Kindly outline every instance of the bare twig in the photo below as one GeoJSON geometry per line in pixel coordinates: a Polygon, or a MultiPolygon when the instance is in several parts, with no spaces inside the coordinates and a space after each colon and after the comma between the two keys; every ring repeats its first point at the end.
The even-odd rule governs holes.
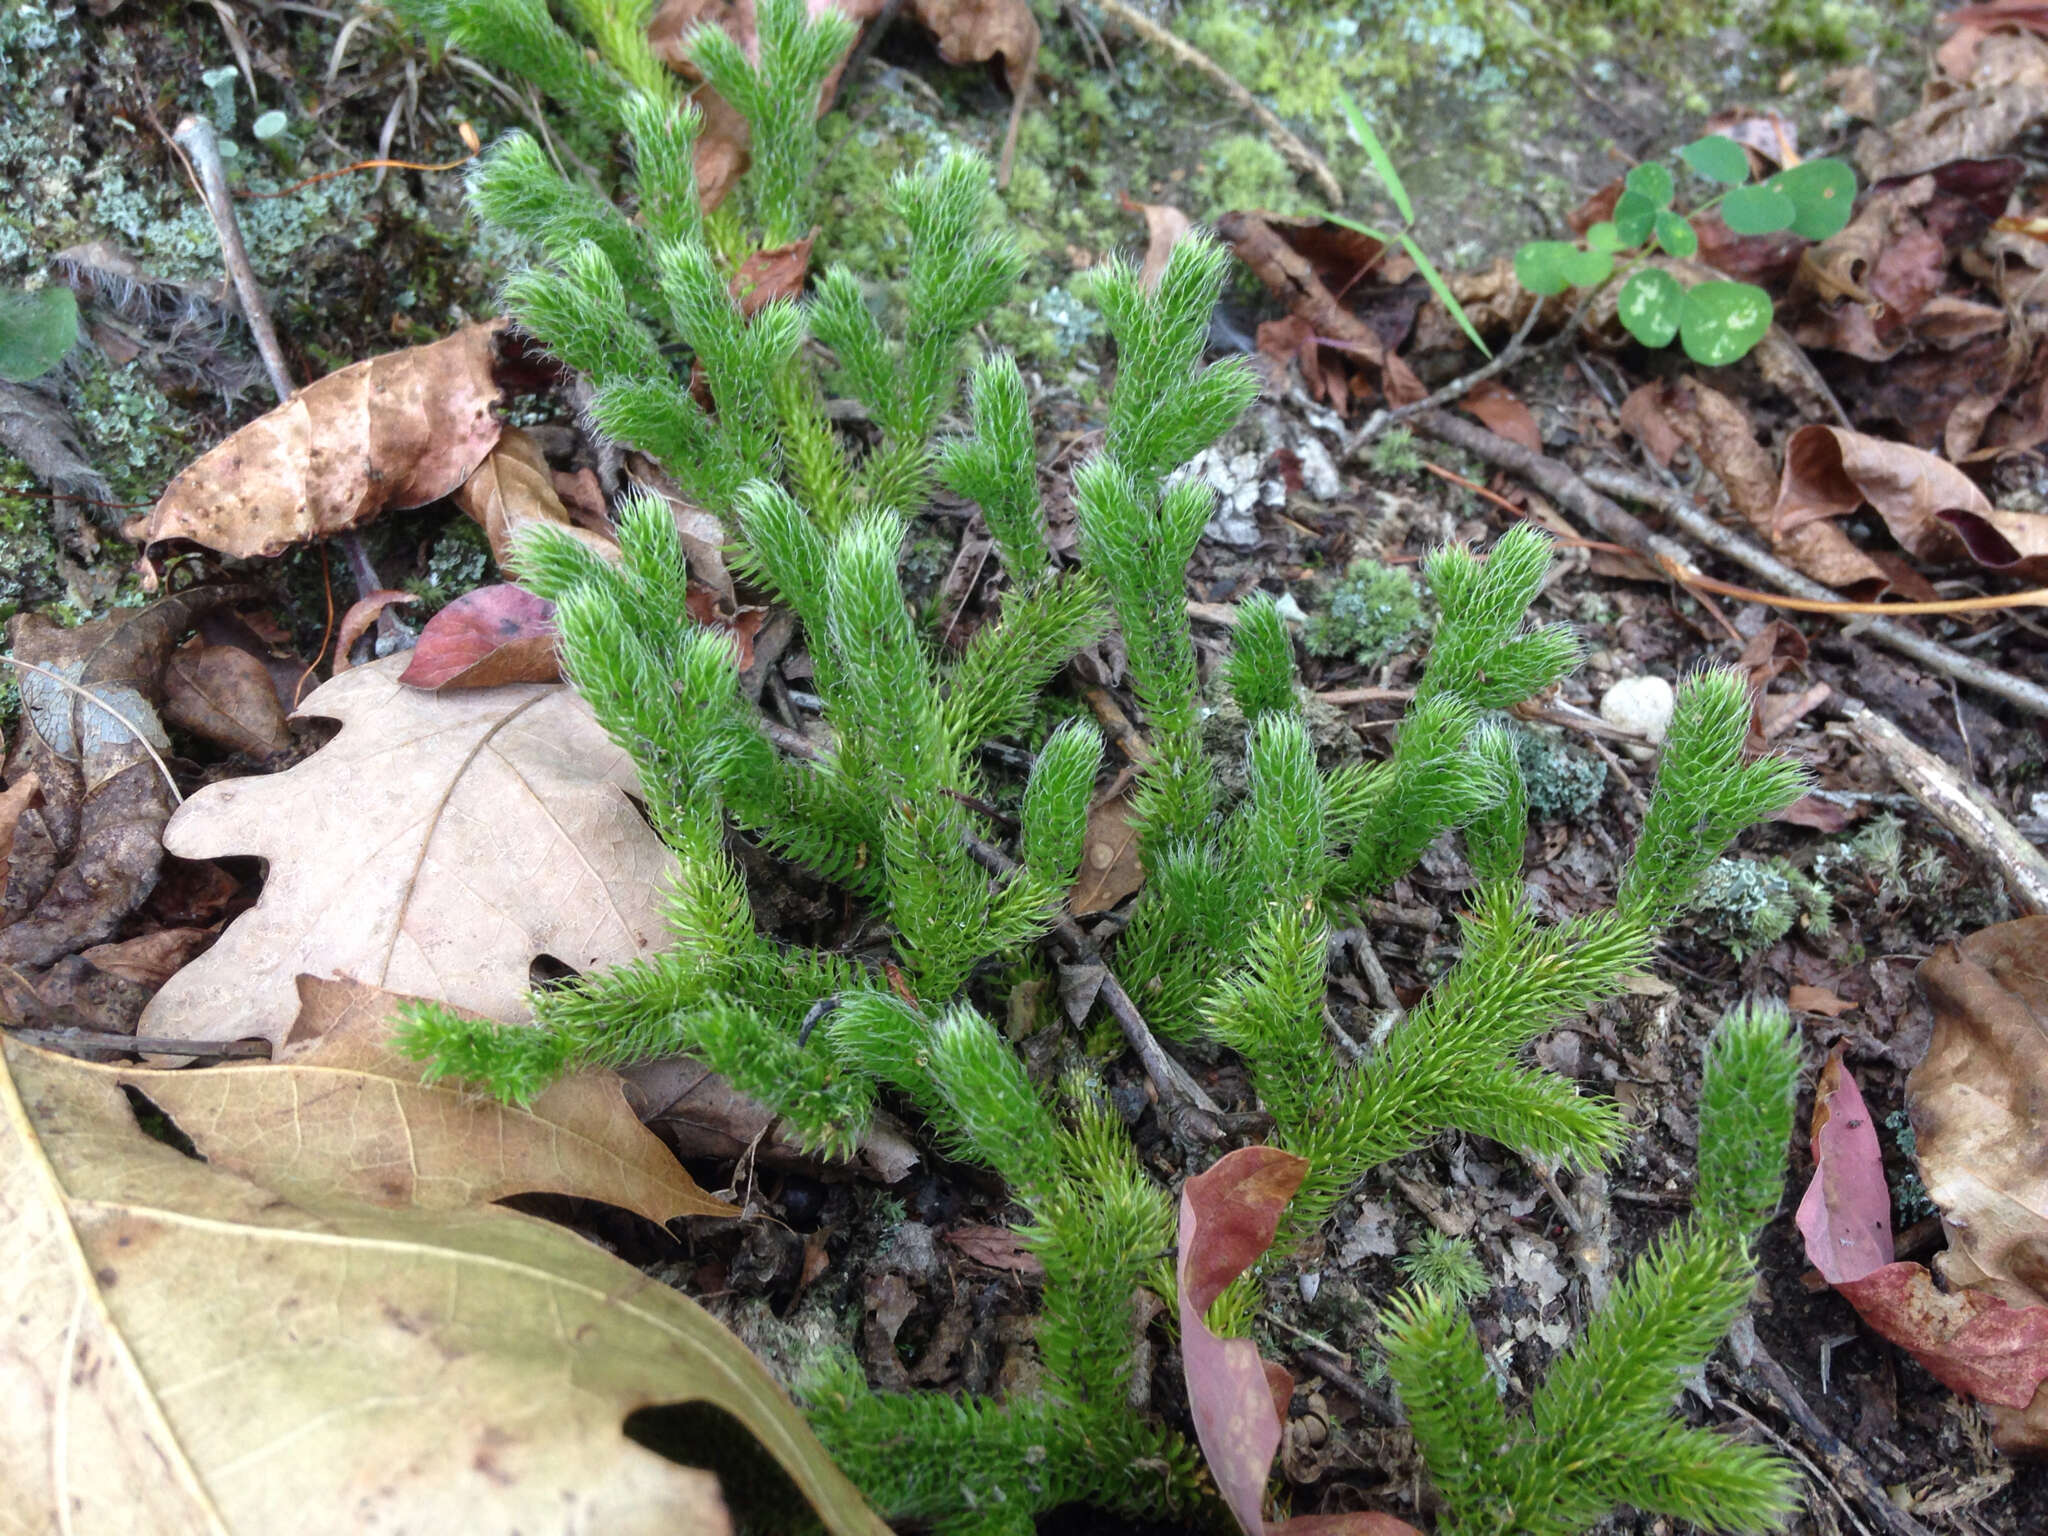
{"type": "Polygon", "coordinates": [[[1378,409],[1343,447],[1340,459],[1349,460],[1386,432],[1419,414],[1460,400],[1480,384],[1500,373],[1519,360],[1545,307],[1540,300],[1531,305],[1529,312],[1506,346],[1487,363],[1439,388],[1423,400],[1393,409],[1378,409]]]}
{"type": "Polygon", "coordinates": [[[127,1035],[117,1032],[71,1027],[25,1027],[6,1030],[7,1037],[62,1051],[99,1050],[217,1060],[242,1059],[269,1059],[273,1053],[270,1040],[257,1038],[213,1041],[127,1035]]]}
{"type": "Polygon", "coordinates": [[[1807,1402],[1788,1373],[1764,1348],[1748,1318],[1740,1318],[1730,1332],[1730,1346],[1739,1367],[1733,1378],[1752,1399],[1776,1404],[1799,1428],[1840,1486],[1850,1491],[1890,1536],[1933,1536],[1929,1528],[1899,1508],[1849,1444],[1829,1430],[1807,1402]]]}
{"type": "Polygon", "coordinates": [[[1123,0],[1097,0],[1101,11],[1130,29],[1149,44],[1165,52],[1178,63],[1198,71],[1212,81],[1230,100],[1258,121],[1281,153],[1297,170],[1309,174],[1334,205],[1343,203],[1344,190],[1326,162],[1237,80],[1212,59],[1123,0]]]}
{"type": "MultiPolygon", "coordinates": [[[[1220,1136],[1222,1110],[1193,1077],[1163,1049],[1124,988],[1104,964],[1093,940],[1069,917],[1062,916],[1048,935],[1075,963],[1103,967],[1103,977],[1098,996],[1111,1013],[1157,1089],[1208,1117],[1217,1140],[1220,1136]]],[[[962,839],[970,855],[990,873],[1007,876],[1019,867],[1001,851],[965,833],[962,839]]]]}
{"type": "Polygon", "coordinates": [[[213,125],[207,119],[195,115],[182,118],[172,136],[189,158],[198,179],[202,200],[216,231],[227,273],[239,300],[262,361],[280,403],[290,399],[295,390],[263,295],[253,272],[235,216],[213,125]]]}
{"type": "MultiPolygon", "coordinates": [[[[1561,462],[1517,445],[1478,425],[1438,410],[1416,417],[1418,428],[1429,436],[1458,446],[1487,462],[1514,471],[1574,511],[1604,535],[1648,559],[1677,580],[1698,579],[1690,549],[1654,531],[1596,489],[1594,482],[1663,509],[1689,535],[1790,593],[1819,600],[1832,600],[1834,594],[1705,514],[1680,495],[1637,477],[1595,467],[1583,477],[1561,462]]],[[[2003,698],[2032,713],[2048,718],[2048,690],[2026,679],[2002,672],[1881,617],[1864,624],[1861,633],[1943,674],[2003,698]]]]}
{"type": "Polygon", "coordinates": [[[2048,913],[2048,861],[1981,791],[1908,736],[1896,724],[1853,698],[1838,700],[1846,723],[1828,726],[1829,734],[1845,734],[1882,763],[1894,781],[1913,794],[1932,816],[1971,851],[1997,870],[2021,910],[2038,914],[2048,913]]]}

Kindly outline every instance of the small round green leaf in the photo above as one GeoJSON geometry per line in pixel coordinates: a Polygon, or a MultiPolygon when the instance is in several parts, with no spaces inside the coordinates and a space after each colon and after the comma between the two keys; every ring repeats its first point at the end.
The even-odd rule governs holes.
{"type": "Polygon", "coordinates": [[[1687,356],[1703,366],[1716,367],[1732,363],[1745,356],[1768,331],[1773,320],[1772,300],[1764,290],[1751,284],[1726,281],[1709,281],[1694,286],[1684,294],[1679,325],[1681,343],[1687,356]]]}
{"type": "Polygon", "coordinates": [[[1659,163],[1645,163],[1632,168],[1625,179],[1626,192],[1646,198],[1656,209],[1669,208],[1675,195],[1674,179],[1668,168],[1659,163]]]}
{"type": "Polygon", "coordinates": [[[1641,245],[1649,238],[1658,214],[1658,207],[1650,198],[1633,191],[1625,191],[1618,200],[1614,209],[1613,222],[1622,247],[1631,249],[1641,245]]]}
{"type": "Polygon", "coordinates": [[[1615,221],[1600,221],[1587,228],[1585,239],[1590,250],[1613,252],[1621,248],[1623,243],[1615,221]]]}
{"type": "Polygon", "coordinates": [[[273,109],[260,115],[251,126],[251,133],[258,141],[268,141],[283,133],[289,124],[289,117],[284,111],[273,109]]]}
{"type": "Polygon", "coordinates": [[[1688,259],[1696,254],[1698,246],[1697,234],[1687,220],[1674,213],[1665,211],[1657,213],[1654,229],[1657,244],[1668,254],[1681,259],[1688,259]]]}
{"type": "Polygon", "coordinates": [[[1678,157],[1697,174],[1708,180],[1727,185],[1740,185],[1749,179],[1749,163],[1747,155],[1741,145],[1723,135],[1711,135],[1688,144],[1678,151],[1678,157]]]}
{"type": "Polygon", "coordinates": [[[1731,190],[1721,204],[1722,215],[1730,230],[1739,235],[1752,236],[1769,235],[1790,229],[1798,217],[1798,210],[1791,197],[1773,183],[1768,182],[1760,185],[1738,187],[1731,190]]]}
{"type": "Polygon", "coordinates": [[[1765,185],[1777,188],[1791,200],[1797,212],[1791,230],[1806,240],[1824,240],[1839,232],[1849,223],[1856,194],[1856,176],[1851,166],[1837,159],[1821,158],[1807,161],[1774,175],[1765,185]]]}
{"type": "Polygon", "coordinates": [[[1567,247],[1569,253],[1563,263],[1565,273],[1574,287],[1593,287],[1606,281],[1614,270],[1614,258],[1611,252],[1594,249],[1582,250],[1567,247]]]}
{"type": "Polygon", "coordinates": [[[69,288],[54,285],[32,292],[0,291],[0,378],[12,383],[27,383],[45,375],[59,364],[78,338],[78,312],[75,296],[69,288]]]}
{"type": "Polygon", "coordinates": [[[1617,297],[1617,314],[1629,333],[1646,346],[1661,347],[1668,345],[1678,333],[1685,290],[1669,273],[1652,267],[1635,272],[1622,286],[1617,297]]]}
{"type": "Polygon", "coordinates": [[[1573,245],[1557,241],[1529,242],[1518,249],[1514,263],[1518,282],[1529,292],[1546,296],[1560,294],[1572,287],[1572,280],[1566,269],[1566,259],[1579,254],[1573,245]]]}

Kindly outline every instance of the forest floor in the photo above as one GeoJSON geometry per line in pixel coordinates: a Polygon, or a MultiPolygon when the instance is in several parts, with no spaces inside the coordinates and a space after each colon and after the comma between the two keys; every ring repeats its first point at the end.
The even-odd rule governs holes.
{"type": "MultiPolygon", "coordinates": [[[[1452,1136],[1375,1173],[1319,1241],[1273,1265],[1257,1336],[1299,1380],[1280,1466],[1299,1514],[1371,1506],[1427,1517],[1423,1478],[1373,1341],[1378,1312],[1406,1278],[1397,1261],[1432,1230],[1471,1240],[1488,1276],[1473,1315],[1525,1392],[1613,1276],[1687,1206],[1703,1039],[1729,1006],[1804,989],[1802,1133],[1821,1061],[1839,1045],[1878,1121],[1908,1259],[1943,1242],[1915,1175],[1904,1085],[1933,1028],[1914,972],[1938,947],[2017,911],[1995,872],[1930,816],[1841,725],[1840,700],[1860,699],[1971,780],[2038,842],[2048,835],[2048,740],[2042,719],[1876,645],[1852,624],[1698,596],[1598,550],[1565,548],[1535,613],[1576,627],[1589,659],[1554,702],[1591,721],[1615,683],[1737,662],[1768,688],[1770,745],[1810,765],[1832,820],[1776,823],[1744,840],[1721,906],[1669,938],[1641,985],[1538,1043],[1536,1060],[1623,1104],[1636,1135],[1606,1171],[1552,1174],[1491,1143],[1452,1136]],[[1787,925],[1760,933],[1756,914],[1775,902],[1787,925]]],[[[130,276],[88,299],[88,342],[37,388],[96,495],[58,506],[20,449],[0,455],[0,616],[37,610],[71,626],[145,600],[120,525],[186,463],[272,403],[241,326],[221,299],[212,235],[160,129],[207,112],[247,158],[271,152],[247,132],[260,110],[289,110],[279,181],[387,153],[423,163],[459,159],[463,120],[485,140],[530,121],[528,107],[418,49],[386,21],[301,5],[56,7],[34,0],[0,16],[0,280],[11,285],[77,265],[130,276]]],[[[1795,28],[1760,43],[1746,23],[1653,39],[1618,21],[1518,48],[1456,21],[1400,32],[1399,7],[1359,5],[1357,15],[1189,7],[1190,33],[1265,98],[1300,105],[1269,78],[1290,50],[1371,104],[1419,210],[1416,235],[1444,271],[1475,281],[1523,240],[1548,235],[1631,164],[1696,138],[1711,114],[1780,115],[1815,155],[1912,111],[1933,67],[1926,7],[1852,8],[1831,57],[1795,28]],[[1386,27],[1381,74],[1352,64],[1386,27]]],[[[901,1182],[761,1152],[678,1113],[655,1119],[707,1190],[730,1190],[767,1220],[654,1225],[593,1206],[566,1214],[626,1258],[703,1300],[780,1373],[844,1347],[884,1386],[997,1391],[1018,1370],[1035,1288],[1005,1230],[1016,1214],[989,1178],[931,1153],[901,1182]]],[[[1146,246],[1145,204],[1208,221],[1245,208],[1304,219],[1322,202],[1233,103],[1085,4],[1049,18],[1004,197],[1032,256],[1022,305],[994,340],[1017,350],[1036,393],[1044,462],[1057,471],[1098,428],[1109,345],[1069,286],[1106,252],[1146,246]]],[[[2048,1531],[2048,1474],[1997,1453],[1981,1413],[1872,1331],[1811,1271],[1790,1207],[1814,1171],[1801,1134],[1785,1208],[1766,1236],[1750,1363],[1722,1355],[1685,1397],[1689,1419],[1754,1429],[1806,1459],[1805,1533],[1887,1530],[1868,1505],[1872,1487],[1931,1532],[2048,1531]],[[1804,1395],[1806,1423],[1769,1387],[1769,1361],[1804,1395]]],[[[1571,531],[1575,513],[1427,430],[1344,451],[1379,401],[1314,400],[1287,358],[1268,359],[1271,387],[1206,472],[1232,502],[1188,573],[1205,667],[1224,652],[1223,606],[1263,589],[1323,616],[1358,560],[1406,571],[1444,541],[1487,543],[1523,514],[1571,531]]],[[[465,211],[459,171],[346,174],[242,209],[252,259],[299,380],[487,318],[511,258],[465,211]]],[[[874,210],[885,177],[955,143],[1001,158],[1012,104],[999,71],[948,66],[914,28],[895,26],[847,80],[831,125],[822,251],[855,264],[885,262],[890,236],[874,210]]],[[[1551,458],[1670,479],[1702,505],[1725,501],[1695,454],[1652,456],[1623,402],[1693,372],[1681,357],[1547,327],[1496,382],[1551,458]]],[[[1538,806],[1528,876],[1546,918],[1607,907],[1640,819],[1651,754],[1621,736],[1532,722],[1524,748],[1538,806]]],[[[1435,853],[1342,936],[1330,1002],[1338,1027],[1365,1040],[1455,956],[1463,865],[1435,853]]],[[[1371,653],[1305,655],[1325,762],[1377,756],[1423,655],[1421,628],[1371,653]]],[[[494,576],[485,536],[445,500],[364,528],[381,585],[413,594],[408,624],[494,576]]],[[[318,668],[350,593],[339,561],[311,542],[243,568],[267,586],[264,635],[275,661],[318,668]]],[[[905,558],[918,599],[965,635],[993,601],[973,528],[945,507],[919,519],[905,558]]],[[[2007,672],[2048,684],[2048,630],[2011,612],[1926,621],[1928,632],[2007,672]]],[[[1808,408],[1752,362],[1712,373],[1773,462],[1808,408]]],[[[1814,355],[1857,427],[1915,439],[1924,423],[1854,355],[1814,355]]],[[[1418,278],[1368,274],[1342,297],[1392,344],[1405,345],[1429,296],[1418,278]]],[[[542,390],[518,414],[562,475],[605,467],[567,400],[542,390]]],[[[1383,220],[1387,204],[1328,104],[1289,120],[1326,150],[1360,217],[1383,220]]],[[[749,861],[766,908],[827,943],[844,916],[825,893],[749,861]]],[[[1128,1063],[1108,1072],[1149,1166],[1175,1180],[1188,1165],[1128,1063]]],[[[1214,340],[1250,352],[1286,308],[1243,268],[1219,313],[1214,340]]],[[[1019,979],[1011,1018],[1027,1060],[1067,1050],[1043,974],[1019,979]]],[[[2048,508],[2039,449],[1979,466],[1999,507],[2048,508]]],[[[174,766],[192,784],[258,771],[253,760],[175,731],[174,766]]],[[[2013,197],[2038,208],[2048,146],[2033,127],[1974,154],[2020,159],[2013,197]]],[[[1196,1072],[1226,1108],[1250,1108],[1250,1088],[1227,1056],[1195,1057],[1196,1072]]],[[[1142,1405],[1185,1422],[1185,1388],[1164,1349],[1142,1405]]],[[[1426,386],[1449,381],[1477,360],[1449,345],[1410,354],[1426,386]]],[[[1985,589],[1982,569],[1953,561],[1921,572],[1945,596],[1985,589]]],[[[245,859],[215,920],[254,901],[262,872],[245,859]]],[[[1958,385],[1930,363],[1912,388],[1953,402],[1958,385]]],[[[305,758],[325,738],[315,730],[263,771],[305,758]]],[[[1670,1523],[1621,1516],[1602,1529],[1665,1532],[1670,1523]]],[[[0,681],[0,725],[14,735],[15,687],[0,681]]],[[[1897,551],[1874,518],[1858,540],[1897,551]]],[[[1699,552],[1702,570],[1757,584],[1699,552]]]]}

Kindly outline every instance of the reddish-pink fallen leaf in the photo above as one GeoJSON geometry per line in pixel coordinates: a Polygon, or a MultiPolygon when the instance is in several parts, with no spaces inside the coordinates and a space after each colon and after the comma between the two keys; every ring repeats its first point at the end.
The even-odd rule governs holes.
{"type": "Polygon", "coordinates": [[[1794,1011],[1820,1013],[1832,1018],[1854,1009],[1858,1004],[1841,997],[1830,989],[1808,985],[1795,985],[1789,990],[1788,1005],[1794,1011]]]}
{"type": "Polygon", "coordinates": [[[1309,1169],[1307,1160],[1268,1146],[1250,1146],[1228,1154],[1207,1171],[1184,1183],[1180,1205],[1177,1274],[1184,1371],[1197,1437],[1219,1492],[1248,1536],[1261,1536],[1263,1492],[1282,1436],[1284,1409],[1276,1411],[1274,1384],[1253,1340],[1219,1338],[1208,1328],[1204,1315],[1219,1293],[1270,1247],[1282,1212],[1309,1169]]]}
{"type": "Polygon", "coordinates": [[[128,524],[126,535],[143,544],[174,538],[190,539],[236,557],[275,555],[293,543],[354,527],[387,509],[413,508],[447,495],[465,481],[497,441],[503,427],[492,409],[500,397],[497,343],[503,320],[466,328],[439,341],[371,358],[320,379],[202,455],[176,477],[151,513],[128,524]]]}
{"type": "Polygon", "coordinates": [[[354,664],[351,654],[356,644],[377,620],[384,609],[394,605],[408,605],[418,601],[414,594],[398,589],[381,589],[364,595],[347,609],[338,627],[332,671],[337,676],[350,670],[354,664]]]}
{"type": "Polygon", "coordinates": [[[1926,1266],[1896,1261],[1856,1280],[1835,1286],[1873,1329],[1914,1356],[1934,1376],[1955,1391],[2007,1409],[2026,1409],[2048,1374],[2048,1307],[2012,1307],[1981,1290],[1942,1291],[1926,1266]]]}
{"type": "Polygon", "coordinates": [[[1423,1536],[1415,1527],[1393,1516],[1376,1512],[1363,1511],[1327,1515],[1299,1516],[1266,1527],[1266,1536],[1423,1536]]]}
{"type": "Polygon", "coordinates": [[[1871,1116],[1838,1046],[1829,1056],[1816,1085],[1811,1135],[1815,1173],[1796,1213],[1797,1226],[1805,1237],[1809,1260],[1832,1285],[1857,1280],[1893,1261],[1894,1251],[1890,1220],[1890,1197],[1883,1170],[1881,1151],[1871,1116]]]}
{"type": "Polygon", "coordinates": [[[507,683],[539,683],[560,681],[553,605],[515,585],[497,584],[473,590],[442,608],[425,626],[400,683],[423,690],[486,687],[507,683]]]}
{"type": "Polygon", "coordinates": [[[2012,1307],[1983,1291],[1942,1291],[1924,1266],[1894,1261],[1889,1202],[1875,1130],[1868,1111],[1838,1047],[1829,1057],[1817,1086],[1812,1135],[1815,1174],[1796,1215],[1810,1260],[1876,1332],[1914,1355],[1934,1376],[1952,1389],[2004,1408],[2026,1408],[2048,1373],[2048,1307],[2012,1307]]]}

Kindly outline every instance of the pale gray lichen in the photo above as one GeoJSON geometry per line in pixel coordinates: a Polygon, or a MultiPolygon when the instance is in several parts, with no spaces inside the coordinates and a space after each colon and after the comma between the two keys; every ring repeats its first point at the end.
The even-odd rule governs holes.
{"type": "Polygon", "coordinates": [[[1819,936],[1832,929],[1832,898],[1824,887],[1782,858],[1756,859],[1725,856],[1710,866],[1701,880],[1691,906],[1699,919],[1695,929],[1726,947],[1739,961],[1770,946],[1789,934],[1796,925],[1819,936]]]}
{"type": "Polygon", "coordinates": [[[1607,785],[1608,765],[1599,755],[1571,743],[1555,730],[1511,722],[1509,727],[1527,790],[1530,812],[1540,819],[1576,820],[1590,813],[1599,803],[1607,785]]]}

